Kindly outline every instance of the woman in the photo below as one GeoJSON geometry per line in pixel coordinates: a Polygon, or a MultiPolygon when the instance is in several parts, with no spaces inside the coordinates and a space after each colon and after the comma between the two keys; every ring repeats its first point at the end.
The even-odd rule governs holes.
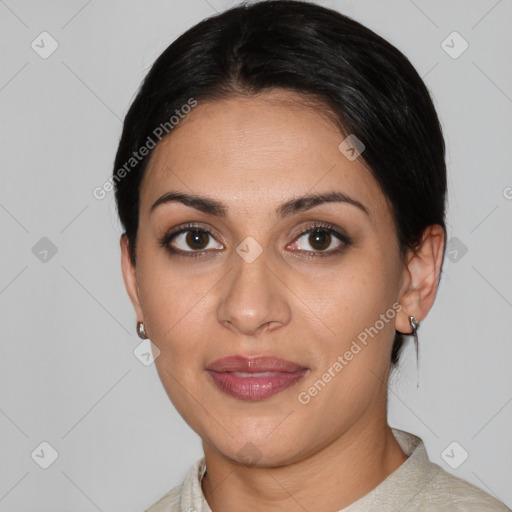
{"type": "Polygon", "coordinates": [[[183,483],[164,496],[149,511],[229,512],[242,510],[375,511],[407,510],[506,511],[506,506],[468,482],[454,477],[429,460],[421,438],[389,426],[386,417],[388,375],[398,362],[404,334],[414,334],[435,300],[444,257],[446,176],[443,135],[427,89],[410,63],[398,50],[365,27],[332,10],[304,2],[272,1],[237,7],[199,23],[171,44],[153,65],[127,115],[114,167],[118,211],[125,230],[121,240],[123,276],[136,313],[138,334],[160,350],[155,367],[174,406],[202,440],[205,457],[193,464],[183,483]]]}

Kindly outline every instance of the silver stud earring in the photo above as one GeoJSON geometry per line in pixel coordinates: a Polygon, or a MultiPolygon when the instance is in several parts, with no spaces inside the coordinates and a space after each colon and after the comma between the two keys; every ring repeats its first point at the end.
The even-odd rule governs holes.
{"type": "Polygon", "coordinates": [[[140,338],[144,340],[148,338],[145,328],[144,322],[137,322],[137,333],[140,338]]]}
{"type": "Polygon", "coordinates": [[[416,352],[417,372],[417,388],[419,388],[419,345],[418,340],[417,329],[419,328],[420,324],[415,318],[414,316],[410,316],[409,319],[412,329],[412,333],[411,333],[414,337],[415,348],[416,352]]]}

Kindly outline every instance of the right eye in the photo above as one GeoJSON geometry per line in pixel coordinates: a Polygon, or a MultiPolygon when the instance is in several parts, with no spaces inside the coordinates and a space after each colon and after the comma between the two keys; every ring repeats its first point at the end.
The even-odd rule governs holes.
{"type": "Polygon", "coordinates": [[[171,254],[183,253],[187,256],[198,256],[202,254],[206,251],[216,250],[220,250],[224,248],[221,244],[217,242],[210,231],[206,229],[192,226],[183,227],[176,231],[166,234],[160,242],[171,254]]]}

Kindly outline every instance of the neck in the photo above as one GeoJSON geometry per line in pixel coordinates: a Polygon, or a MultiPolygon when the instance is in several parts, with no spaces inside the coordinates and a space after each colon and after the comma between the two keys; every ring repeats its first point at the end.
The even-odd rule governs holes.
{"type": "Polygon", "coordinates": [[[361,428],[359,421],[333,442],[311,456],[289,465],[278,467],[248,467],[238,464],[223,456],[211,446],[203,443],[207,470],[202,482],[203,492],[212,512],[236,512],[249,508],[253,511],[312,510],[338,511],[353,503],[373,489],[402,464],[407,458],[395,438],[384,417],[383,422],[367,423],[365,428],[361,428]]]}

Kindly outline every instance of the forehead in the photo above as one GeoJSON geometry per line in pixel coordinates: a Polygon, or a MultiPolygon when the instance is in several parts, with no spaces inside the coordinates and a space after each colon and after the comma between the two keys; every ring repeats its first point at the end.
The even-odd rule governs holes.
{"type": "Polygon", "coordinates": [[[141,185],[141,212],[148,209],[159,196],[169,190],[173,190],[222,198],[227,203],[245,207],[270,208],[286,199],[307,193],[337,190],[352,196],[367,206],[371,217],[378,219],[387,214],[388,205],[376,181],[361,159],[350,161],[338,147],[345,137],[322,106],[304,104],[304,97],[295,93],[280,91],[248,97],[236,97],[198,104],[154,150],[141,185]]]}

